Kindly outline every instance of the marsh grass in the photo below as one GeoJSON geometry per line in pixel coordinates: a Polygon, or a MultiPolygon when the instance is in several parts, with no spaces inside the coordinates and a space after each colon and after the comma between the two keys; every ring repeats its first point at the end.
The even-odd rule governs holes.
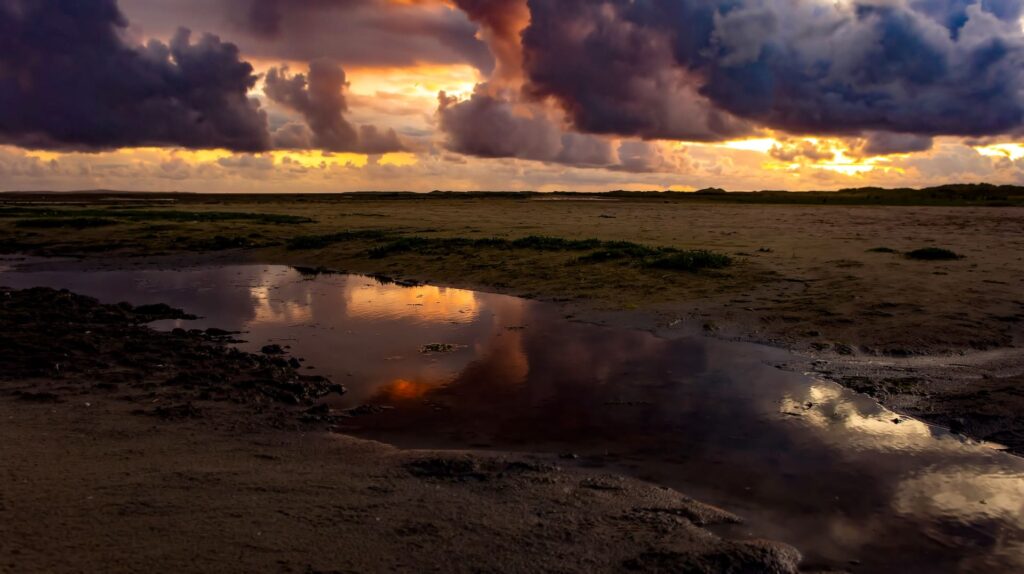
{"type": "Polygon", "coordinates": [[[300,224],[311,223],[315,221],[308,217],[267,213],[208,211],[151,210],[118,208],[104,209],[53,209],[14,207],[0,209],[0,218],[22,217],[26,218],[31,217],[37,220],[76,219],[100,218],[105,219],[115,218],[120,220],[137,221],[202,222],[239,221],[268,224],[300,224]]]}
{"type": "Polygon", "coordinates": [[[259,246],[256,242],[249,238],[245,237],[230,237],[221,235],[217,235],[209,238],[201,238],[188,240],[187,244],[190,250],[199,251],[221,251],[231,249],[235,249],[250,248],[259,246]]]}
{"type": "Polygon", "coordinates": [[[933,247],[928,247],[908,252],[905,256],[909,259],[927,261],[940,261],[957,260],[962,258],[962,256],[948,249],[933,247]]]}
{"type": "Polygon", "coordinates": [[[332,245],[351,241],[374,240],[383,240],[393,235],[385,231],[372,229],[366,230],[352,230],[329,234],[296,236],[287,242],[286,248],[290,250],[303,250],[320,249],[328,247],[332,245]]]}
{"type": "Polygon", "coordinates": [[[53,229],[61,228],[76,229],[86,229],[91,228],[106,227],[120,224],[121,222],[109,218],[89,217],[70,217],[68,218],[47,218],[19,219],[14,222],[14,226],[20,228],[30,228],[53,229]]]}
{"type": "Polygon", "coordinates": [[[697,271],[705,269],[720,269],[732,265],[732,259],[726,255],[705,250],[687,250],[675,252],[644,262],[644,266],[659,269],[682,271],[697,271]]]}
{"type": "Polygon", "coordinates": [[[499,238],[435,238],[413,236],[399,238],[368,250],[365,255],[371,259],[383,259],[397,254],[412,253],[419,255],[446,256],[469,250],[490,249],[509,251],[523,250],[545,252],[590,252],[572,260],[572,264],[593,264],[615,261],[647,268],[686,271],[725,268],[732,264],[732,259],[726,255],[704,250],[682,250],[664,247],[652,247],[625,241],[605,241],[594,239],[577,240],[546,236],[531,236],[511,240],[499,238]]]}

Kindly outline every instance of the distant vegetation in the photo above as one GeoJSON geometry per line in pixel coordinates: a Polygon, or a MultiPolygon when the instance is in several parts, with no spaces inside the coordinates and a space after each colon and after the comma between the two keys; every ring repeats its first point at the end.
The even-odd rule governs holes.
{"type": "MultiPolygon", "coordinates": [[[[513,191],[478,191],[460,192],[436,190],[430,193],[394,192],[362,192],[331,194],[293,194],[287,193],[258,195],[166,193],[99,191],[73,193],[0,193],[0,204],[19,205],[44,203],[115,201],[137,203],[133,208],[120,207],[115,214],[108,210],[97,210],[89,216],[147,219],[166,219],[204,221],[223,219],[257,219],[267,223],[308,223],[309,219],[294,216],[252,213],[192,212],[151,209],[155,205],[164,202],[170,205],[202,201],[262,203],[270,205],[284,201],[292,204],[347,199],[426,201],[439,198],[527,200],[545,198],[571,198],[748,203],[849,205],[992,206],[1024,206],[1024,186],[981,184],[953,184],[920,189],[904,188],[889,189],[874,187],[851,188],[834,191],[789,192],[780,190],[767,190],[751,192],[730,192],[718,187],[710,187],[694,192],[617,190],[601,193],[513,191]]],[[[0,217],[18,216],[17,210],[30,211],[40,216],[38,207],[13,207],[0,210],[0,217]]]]}
{"type": "Polygon", "coordinates": [[[904,188],[890,189],[871,187],[843,189],[838,191],[791,192],[770,190],[754,192],[739,192],[723,193],[719,188],[710,188],[693,193],[673,192],[647,192],[617,191],[609,192],[608,196],[621,198],[654,197],[738,203],[808,204],[865,205],[979,206],[1024,206],[1024,187],[1020,186],[981,184],[953,184],[921,189],[904,188]]]}

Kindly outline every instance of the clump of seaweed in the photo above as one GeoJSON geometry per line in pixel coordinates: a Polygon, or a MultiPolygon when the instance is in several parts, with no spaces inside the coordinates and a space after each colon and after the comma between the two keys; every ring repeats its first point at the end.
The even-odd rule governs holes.
{"type": "Polygon", "coordinates": [[[455,344],[441,343],[431,343],[421,347],[420,352],[424,354],[443,353],[448,353],[453,352],[458,348],[455,344]]]}

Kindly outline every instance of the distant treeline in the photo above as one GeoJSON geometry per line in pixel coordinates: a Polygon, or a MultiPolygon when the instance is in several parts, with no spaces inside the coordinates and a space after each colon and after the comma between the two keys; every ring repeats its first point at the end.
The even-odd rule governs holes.
{"type": "Polygon", "coordinates": [[[782,190],[767,190],[752,192],[730,192],[720,188],[707,188],[692,192],[670,191],[636,191],[616,190],[600,193],[585,193],[562,191],[548,193],[532,192],[459,192],[435,191],[430,195],[453,196],[494,197],[495,195],[524,198],[553,197],[569,199],[576,198],[604,199],[613,198],[627,200],[642,199],[737,203],[884,205],[935,205],[1024,206],[1024,186],[981,184],[951,184],[920,189],[906,188],[887,189],[876,187],[850,188],[833,191],[794,192],[782,190]]]}
{"type": "Polygon", "coordinates": [[[777,204],[883,205],[990,206],[1024,206],[1024,186],[983,184],[953,184],[920,189],[867,187],[825,191],[793,192],[781,190],[767,190],[752,192],[730,192],[720,188],[708,188],[692,192],[670,191],[637,191],[615,190],[606,192],[466,191],[450,191],[436,190],[429,193],[401,192],[351,192],[332,194],[235,194],[161,193],[96,190],[77,192],[16,192],[0,193],[0,204],[46,203],[51,202],[65,203],[105,201],[171,202],[178,203],[231,202],[310,202],[338,200],[383,199],[428,200],[437,198],[534,200],[538,199],[569,200],[645,200],[777,204]]]}

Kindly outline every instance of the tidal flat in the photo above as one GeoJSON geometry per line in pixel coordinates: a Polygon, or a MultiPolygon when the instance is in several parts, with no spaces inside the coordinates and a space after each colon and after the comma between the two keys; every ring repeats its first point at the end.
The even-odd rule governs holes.
{"type": "MultiPolygon", "coordinates": [[[[973,448],[1024,450],[1024,359],[1018,349],[1024,315],[1024,208],[1012,206],[888,205],[833,205],[699,201],[643,196],[576,197],[413,195],[270,196],[98,194],[5,195],[0,206],[0,240],[9,270],[69,271],[97,277],[106,272],[165,272],[205,266],[276,265],[310,278],[352,273],[409,286],[456,287],[538,300],[571,322],[648,333],[659,341],[695,337],[768,345],[786,351],[770,368],[840,384],[895,411],[867,417],[891,425],[877,432],[894,437],[929,427],[901,414],[944,427],[973,448]]],[[[50,371],[37,373],[30,385],[5,383],[4,424],[38,450],[76,443],[72,474],[87,473],[87,456],[111,457],[78,443],[90,440],[107,450],[119,436],[123,476],[137,476],[141,465],[185,465],[186,450],[175,442],[186,435],[202,464],[179,478],[214,499],[245,484],[254,489],[296,489],[278,502],[288,505],[328,479],[308,468],[319,463],[294,452],[327,451],[354,464],[333,463],[332,476],[346,476],[368,490],[398,492],[408,506],[348,498],[318,520],[350,536],[370,536],[355,526],[383,516],[395,535],[374,547],[384,555],[408,545],[420,549],[405,567],[440,565],[442,550],[465,538],[465,569],[487,568],[493,558],[524,572],[555,561],[570,570],[804,571],[855,571],[865,560],[854,552],[800,548],[799,537],[768,528],[715,526],[743,519],[744,503],[722,504],[715,520],[700,518],[682,492],[707,500],[700,488],[664,479],[665,471],[647,466],[626,480],[632,460],[601,461],[597,471],[559,451],[511,455],[513,444],[463,440],[461,450],[420,450],[437,444],[408,444],[405,451],[348,438],[347,427],[363,413],[392,406],[363,400],[333,404],[307,394],[280,401],[259,390],[298,382],[286,359],[260,352],[257,340],[247,352],[253,368],[284,369],[275,375],[233,382],[228,374],[177,385],[147,372],[129,376],[123,361],[58,382],[50,371]],[[482,550],[497,537],[522,536],[531,505],[569,510],[542,523],[552,532],[569,524],[596,524],[585,546],[565,534],[565,544],[540,536],[534,562],[509,562],[513,548],[488,558],[482,550]],[[470,486],[474,498],[457,507],[471,533],[420,518],[470,486]],[[782,539],[811,558],[800,567],[790,545],[739,542],[752,534],[782,539]],[[487,516],[514,503],[526,513],[498,527],[487,516]],[[624,527],[642,542],[643,551],[615,545],[624,527]],[[285,479],[290,471],[304,475],[303,482],[270,486],[261,481],[285,479]],[[647,504],[651,491],[678,499],[647,504]],[[255,469],[247,457],[256,457],[277,470],[255,469]],[[244,389],[242,396],[216,394],[222,388],[244,389]],[[682,536],[669,545],[663,532],[682,536]],[[518,504],[507,498],[508,491],[521,494],[518,504]],[[594,556],[593,540],[607,547],[594,556]]],[[[393,420],[422,421],[452,405],[468,405],[450,387],[429,402],[388,413],[393,420]]],[[[826,422],[837,414],[819,411],[829,400],[814,397],[785,404],[781,416],[826,422]]],[[[1013,549],[963,558],[955,571],[1001,571],[1013,549]]],[[[45,512],[48,503],[11,489],[0,501],[3,512],[45,512]]],[[[296,523],[274,531],[275,543],[248,542],[234,535],[224,548],[252,544],[284,553],[288,536],[307,542],[296,523]]],[[[442,363],[460,353],[460,341],[410,341],[410,349],[442,348],[425,359],[442,363]]],[[[124,484],[104,504],[167,504],[187,513],[184,500],[137,501],[124,484]]],[[[292,571],[337,569],[345,557],[335,553],[333,562],[286,558],[292,571]]],[[[13,474],[40,478],[26,453],[8,445],[13,474]]],[[[230,345],[219,332],[188,333],[189,345],[230,345]]],[[[605,407],[643,408],[646,400],[627,397],[603,399],[605,407]]],[[[388,423],[375,438],[395,445],[398,424],[388,423]]],[[[255,513],[252,526],[259,537],[274,517],[255,513]]],[[[256,554],[234,564],[239,571],[265,565],[256,554]]],[[[70,496],[59,484],[40,483],[52,496],[70,496]]],[[[904,485],[900,504],[923,503],[904,485]]],[[[288,321],[302,321],[293,308],[277,306],[288,321]]],[[[172,528],[173,521],[152,520],[153,533],[172,528]]],[[[100,285],[92,295],[104,302],[113,289],[100,285]]],[[[317,509],[304,508],[300,522],[320,515],[317,509]]],[[[168,303],[198,312],[175,301],[149,300],[132,303],[168,303]]],[[[313,374],[330,359],[310,360],[313,374]]],[[[204,557],[215,560],[221,550],[211,545],[204,557]]],[[[224,322],[203,328],[248,327],[224,322]]],[[[1012,488],[1001,495],[1022,504],[1012,488]]],[[[160,485],[175,478],[161,472],[160,485]]],[[[224,525],[208,517],[209,529],[224,525]]]]}

